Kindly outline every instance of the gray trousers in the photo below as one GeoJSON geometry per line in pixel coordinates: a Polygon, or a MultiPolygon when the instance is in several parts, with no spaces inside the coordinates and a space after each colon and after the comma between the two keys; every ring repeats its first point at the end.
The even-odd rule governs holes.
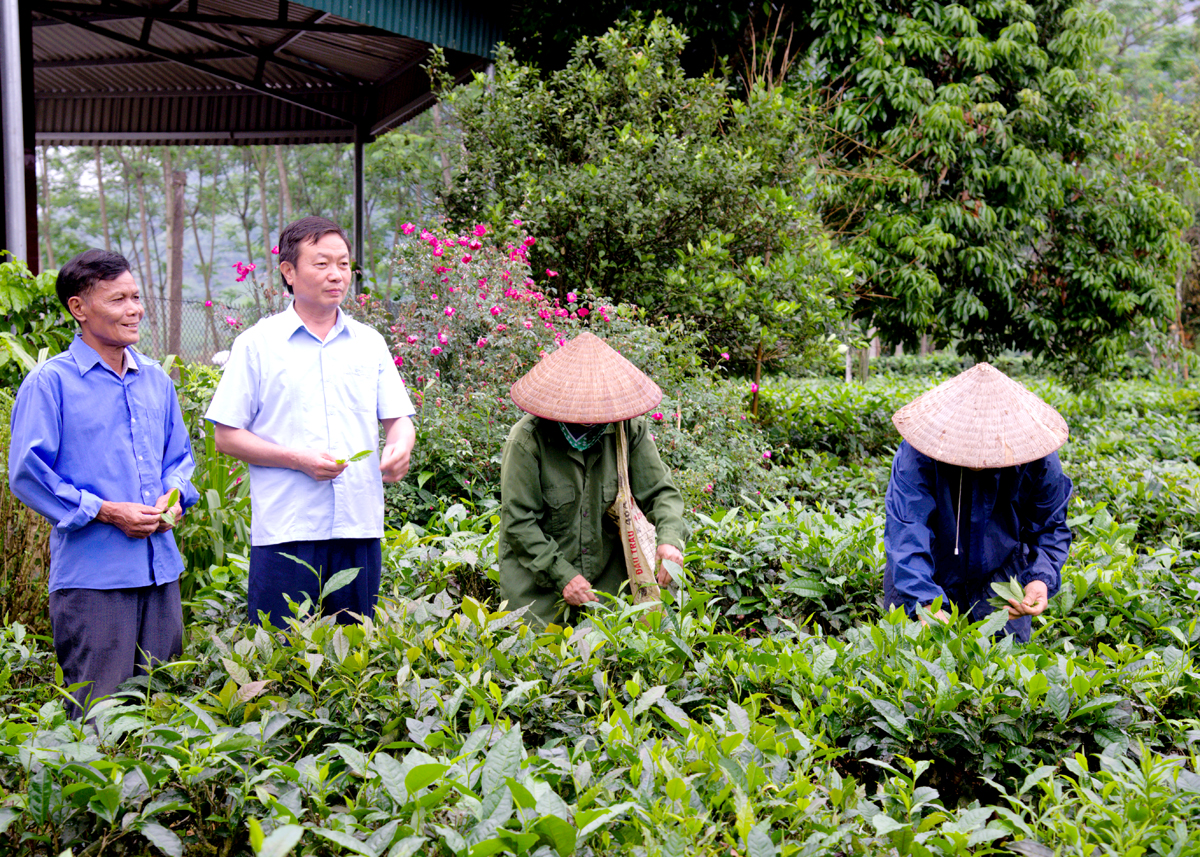
{"type": "Polygon", "coordinates": [[[167,661],[182,654],[183,621],[179,584],[175,581],[164,585],[111,590],[63,589],[50,593],[49,606],[54,646],[66,686],[82,682],[89,683],[71,692],[75,704],[69,706],[69,716],[78,719],[91,703],[114,692],[119,685],[133,676],[146,674],[150,665],[167,661]]]}

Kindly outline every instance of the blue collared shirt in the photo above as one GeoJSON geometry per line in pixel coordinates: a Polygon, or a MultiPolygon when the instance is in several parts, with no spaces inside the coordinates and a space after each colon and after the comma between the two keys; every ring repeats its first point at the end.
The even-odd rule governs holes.
{"type": "Polygon", "coordinates": [[[51,522],[49,589],[115,589],[166,584],[179,578],[184,566],[172,532],[155,533],[146,539],[130,539],[118,527],[94,520],[104,501],[152,504],[175,487],[185,509],[197,502],[198,494],[190,481],[195,462],[172,381],[155,361],[126,348],[126,372],[121,378],[78,334],[67,350],[34,369],[20,386],[12,412],[8,481],[15,496],[51,522]]]}
{"type": "Polygon", "coordinates": [[[1056,452],[1024,465],[975,471],[933,460],[904,441],[897,450],[885,499],[886,515],[884,539],[887,562],[894,580],[895,600],[912,613],[917,604],[927,605],[940,596],[981,618],[992,610],[985,601],[994,595],[990,583],[1015,578],[1023,587],[1035,579],[1046,584],[1050,598],[1058,593],[1072,535],[1065,521],[1073,483],[1063,472],[1056,452]]]}
{"type": "Polygon", "coordinates": [[[379,420],[412,416],[415,412],[384,339],[376,330],[347,317],[339,308],[337,320],[323,341],[309,331],[293,307],[259,322],[236,338],[221,379],[205,417],[215,423],[252,432],[256,436],[284,447],[325,451],[341,459],[369,449],[370,457],[351,464],[333,481],[316,481],[299,470],[249,465],[252,506],[251,544],[261,546],[296,541],[382,537],[384,510],[382,478],[379,469],[379,420]]]}

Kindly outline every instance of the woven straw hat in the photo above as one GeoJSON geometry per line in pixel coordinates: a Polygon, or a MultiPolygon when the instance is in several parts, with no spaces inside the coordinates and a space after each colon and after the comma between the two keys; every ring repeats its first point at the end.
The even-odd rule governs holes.
{"type": "Polygon", "coordinates": [[[995,468],[1019,465],[1043,458],[1063,445],[1068,438],[1068,428],[1062,416],[1038,396],[987,363],[980,363],[970,369],[928,391],[896,412],[891,419],[902,436],[921,453],[940,462],[975,468],[995,468]]]}
{"type": "Polygon", "coordinates": [[[647,412],[662,400],[662,391],[652,380],[602,340],[591,333],[585,332],[546,357],[511,387],[511,398],[522,410],[539,417],[573,424],[596,424],[623,421],[647,412]]]}

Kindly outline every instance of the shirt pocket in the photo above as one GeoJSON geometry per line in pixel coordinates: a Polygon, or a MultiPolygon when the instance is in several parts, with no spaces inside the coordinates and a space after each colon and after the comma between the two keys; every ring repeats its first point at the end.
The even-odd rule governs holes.
{"type": "Polygon", "coordinates": [[[338,369],[332,385],[336,407],[357,412],[377,413],[377,373],[374,366],[359,364],[347,364],[338,369]]]}
{"type": "Polygon", "coordinates": [[[145,405],[137,405],[132,409],[135,421],[132,426],[134,441],[135,452],[138,456],[143,454],[139,448],[143,442],[151,454],[161,461],[166,445],[166,424],[167,414],[165,406],[145,405]]]}
{"type": "Polygon", "coordinates": [[[543,490],[543,500],[546,508],[545,517],[545,528],[548,534],[555,535],[563,534],[570,531],[576,514],[576,492],[574,486],[568,484],[545,486],[543,490]]]}

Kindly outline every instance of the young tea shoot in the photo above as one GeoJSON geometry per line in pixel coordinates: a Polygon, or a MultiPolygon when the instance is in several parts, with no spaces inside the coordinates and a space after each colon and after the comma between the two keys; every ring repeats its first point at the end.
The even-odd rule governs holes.
{"type": "Polygon", "coordinates": [[[1010,599],[1019,602],[1023,601],[1025,593],[1023,588],[1016,579],[1010,579],[1005,582],[992,582],[991,587],[998,597],[989,598],[988,602],[991,606],[1002,609],[1010,608],[1010,599]]]}
{"type": "Polygon", "coordinates": [[[175,506],[179,499],[179,489],[172,489],[167,498],[166,508],[160,512],[160,519],[164,522],[173,527],[175,524],[175,516],[170,510],[175,506]]]}
{"type": "Polygon", "coordinates": [[[336,459],[336,463],[341,464],[354,463],[365,459],[371,455],[372,450],[362,450],[347,458],[341,459],[336,459]]]}

